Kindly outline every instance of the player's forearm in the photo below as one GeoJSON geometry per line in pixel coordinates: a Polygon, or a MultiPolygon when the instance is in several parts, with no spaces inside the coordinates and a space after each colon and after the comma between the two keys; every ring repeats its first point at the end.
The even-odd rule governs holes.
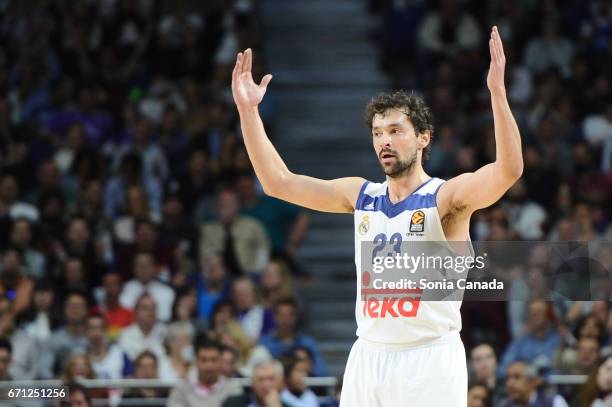
{"type": "Polygon", "coordinates": [[[498,90],[491,93],[492,107],[494,119],[494,125],[496,145],[496,160],[495,164],[503,176],[513,180],[517,179],[522,175],[523,165],[522,151],[520,133],[517,125],[508,103],[505,90],[498,90]]]}
{"type": "Polygon", "coordinates": [[[244,141],[248,154],[257,176],[263,187],[265,192],[269,195],[276,195],[281,187],[283,181],[290,173],[287,167],[278,153],[270,141],[267,135],[257,107],[240,108],[238,108],[244,141]]]}

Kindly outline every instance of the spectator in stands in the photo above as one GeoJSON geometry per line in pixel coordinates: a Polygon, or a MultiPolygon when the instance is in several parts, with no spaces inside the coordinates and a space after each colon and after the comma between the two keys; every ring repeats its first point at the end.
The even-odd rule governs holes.
{"type": "Polygon", "coordinates": [[[261,277],[261,301],[263,306],[267,309],[271,309],[276,302],[284,298],[292,297],[297,300],[297,294],[294,289],[292,278],[287,265],[283,260],[276,258],[270,260],[261,277]]]}
{"type": "Polygon", "coordinates": [[[468,398],[467,407],[486,407],[497,406],[497,404],[492,404],[490,394],[489,388],[484,384],[480,383],[474,383],[469,386],[468,391],[468,398]]]}
{"type": "Polygon", "coordinates": [[[191,219],[201,220],[203,216],[209,212],[206,208],[213,205],[210,201],[216,188],[215,181],[212,176],[206,151],[199,149],[194,149],[189,156],[186,174],[182,176],[179,180],[181,199],[184,205],[186,215],[191,219]]]}
{"type": "Polygon", "coordinates": [[[194,326],[196,334],[197,335],[206,331],[208,327],[208,320],[199,317],[197,311],[198,302],[196,289],[192,287],[185,291],[181,291],[177,290],[177,295],[173,307],[173,314],[172,321],[179,322],[186,322],[190,323],[194,326]]]}
{"type": "Polygon", "coordinates": [[[39,212],[36,207],[19,199],[20,192],[18,179],[13,175],[9,173],[0,174],[0,216],[8,216],[14,219],[24,217],[33,222],[39,221],[39,212]]]}
{"type": "Polygon", "coordinates": [[[10,243],[21,252],[22,256],[24,270],[26,275],[32,278],[40,278],[44,277],[45,271],[45,259],[42,253],[32,247],[32,242],[33,238],[32,233],[32,224],[30,220],[26,218],[18,218],[13,223],[11,232],[10,243]]]}
{"type": "Polygon", "coordinates": [[[134,231],[133,242],[120,245],[117,251],[117,268],[119,272],[125,275],[130,273],[136,255],[143,252],[150,253],[153,257],[156,268],[158,271],[157,276],[162,282],[170,283],[172,274],[179,270],[176,269],[175,253],[176,247],[164,244],[159,238],[159,234],[156,224],[148,220],[140,220],[134,221],[134,231]]]}
{"type": "Polygon", "coordinates": [[[280,399],[280,394],[283,384],[283,367],[281,363],[275,360],[263,362],[255,366],[251,382],[252,394],[237,396],[229,398],[223,403],[222,407],[249,407],[253,406],[260,407],[291,407],[280,399]]]}
{"type": "Polygon", "coordinates": [[[267,334],[274,325],[273,315],[271,311],[264,308],[259,302],[258,297],[257,289],[253,281],[248,277],[242,277],[235,280],[233,284],[232,295],[233,300],[236,306],[237,314],[237,318],[244,331],[254,344],[257,342],[261,335],[267,334]]]}
{"type": "Polygon", "coordinates": [[[287,358],[283,364],[284,372],[284,377],[285,387],[282,391],[280,396],[282,401],[287,404],[294,407],[318,407],[319,405],[316,395],[306,386],[305,379],[308,375],[308,365],[307,363],[294,358],[287,358]]]}
{"type": "Polygon", "coordinates": [[[476,21],[471,14],[458,6],[456,0],[445,0],[441,2],[439,7],[431,9],[423,21],[418,34],[419,43],[422,49],[433,54],[441,54],[454,55],[463,51],[475,51],[480,44],[480,31],[476,21]]]}
{"type": "MultiPolygon", "coordinates": [[[[189,139],[189,135],[183,126],[183,117],[182,112],[177,109],[175,105],[168,105],[164,110],[158,133],[160,144],[168,161],[170,173],[180,177],[184,174],[186,167],[185,159],[189,154],[188,147],[189,139]]],[[[180,196],[177,196],[179,202],[181,203],[180,196]]]]}
{"type": "Polygon", "coordinates": [[[253,368],[259,363],[273,359],[269,351],[263,346],[259,344],[253,345],[250,339],[239,330],[232,330],[227,324],[224,328],[216,330],[215,336],[224,347],[231,349],[238,354],[238,359],[237,368],[238,372],[241,376],[250,377],[253,372],[253,368]]]}
{"type": "Polygon", "coordinates": [[[482,343],[471,349],[469,365],[472,375],[471,380],[475,383],[480,383],[486,386],[486,390],[487,397],[494,406],[505,396],[503,383],[497,379],[497,358],[493,347],[487,343],[482,343]]]}
{"type": "Polygon", "coordinates": [[[23,328],[29,337],[41,346],[50,337],[52,330],[57,327],[57,311],[54,305],[54,295],[52,285],[46,280],[38,280],[35,285],[32,306],[22,315],[23,321],[23,328]]]}
{"type": "Polygon", "coordinates": [[[119,336],[118,341],[119,345],[132,361],[144,350],[150,350],[155,353],[158,358],[164,354],[163,343],[166,333],[166,328],[163,323],[157,322],[156,305],[154,298],[149,294],[145,292],[137,301],[134,310],[135,321],[132,325],[124,329],[119,336]]]}
{"type": "Polygon", "coordinates": [[[314,360],[312,355],[310,349],[306,347],[299,346],[294,348],[290,354],[290,356],[300,361],[305,363],[307,367],[307,376],[314,376],[314,360]]]}
{"type": "MultiPolygon", "coordinates": [[[[134,379],[143,379],[154,380],[159,379],[158,368],[158,359],[155,353],[148,350],[146,350],[137,355],[134,361],[134,371],[132,377],[134,379]]],[[[123,398],[137,398],[148,399],[163,398],[167,397],[168,392],[164,389],[161,389],[157,387],[136,387],[127,389],[123,394],[123,398]]]]}
{"type": "MultiPolygon", "coordinates": [[[[80,380],[92,380],[97,378],[91,364],[88,355],[79,351],[70,355],[66,363],[61,379],[65,382],[77,382],[80,380]]],[[[109,390],[104,388],[89,389],[89,396],[96,399],[108,399],[109,395],[109,390]]]]}
{"type": "Polygon", "coordinates": [[[238,349],[234,347],[230,347],[224,346],[221,354],[222,362],[222,369],[221,371],[222,375],[228,378],[233,378],[242,377],[238,370],[238,361],[240,354],[238,349]]]}
{"type": "Polygon", "coordinates": [[[245,337],[248,341],[248,337],[235,317],[236,311],[235,305],[230,299],[220,301],[214,306],[210,324],[210,333],[214,335],[220,335],[224,332],[231,332],[234,336],[245,337]]]}
{"type": "Polygon", "coordinates": [[[103,189],[103,180],[99,179],[88,179],[81,187],[79,197],[75,214],[84,218],[92,226],[92,230],[97,236],[98,234],[110,238],[110,223],[104,213],[102,197],[103,189]]]}
{"type": "Polygon", "coordinates": [[[609,99],[601,110],[590,115],[585,118],[582,124],[585,140],[592,146],[602,151],[601,170],[606,172],[612,169],[612,99],[609,99]]]}
{"type": "Polygon", "coordinates": [[[503,200],[501,204],[509,216],[511,227],[522,240],[542,240],[544,237],[544,225],[547,220],[547,216],[546,212],[542,206],[528,198],[525,183],[521,178],[510,188],[506,195],[507,198],[503,200]]]}
{"type": "Polygon", "coordinates": [[[75,382],[71,382],[65,384],[68,399],[60,401],[60,406],[65,407],[91,407],[92,403],[90,398],[88,389],[84,386],[75,382]]]}
{"type": "Polygon", "coordinates": [[[293,262],[296,258],[299,248],[308,229],[309,217],[304,210],[296,206],[264,194],[259,194],[256,187],[256,178],[250,172],[239,176],[236,182],[237,192],[241,200],[242,213],[260,221],[264,226],[271,245],[272,255],[284,257],[293,262]]]}
{"type": "Polygon", "coordinates": [[[559,374],[564,374],[587,375],[596,367],[600,354],[600,344],[597,339],[589,337],[583,337],[578,340],[575,349],[565,349],[565,351],[560,353],[559,358],[556,362],[556,368],[559,374]]]}
{"type": "Polygon", "coordinates": [[[95,374],[93,370],[88,356],[84,353],[77,352],[70,355],[66,361],[62,377],[65,382],[70,382],[85,379],[95,379],[95,374]]]}
{"type": "Polygon", "coordinates": [[[529,303],[528,310],[528,317],[526,329],[526,334],[519,338],[512,341],[505,351],[500,365],[498,369],[498,376],[503,377],[509,366],[514,362],[522,360],[530,364],[539,358],[544,360],[549,367],[552,363],[552,359],[555,351],[560,344],[560,338],[553,325],[553,312],[551,304],[541,300],[534,300],[529,303]]]}
{"type": "Polygon", "coordinates": [[[104,195],[104,204],[106,216],[110,219],[114,219],[125,210],[128,214],[136,219],[141,218],[143,214],[146,219],[159,219],[161,212],[161,199],[163,192],[163,187],[157,178],[143,178],[143,162],[140,155],[130,152],[123,157],[119,169],[119,173],[108,180],[104,195]],[[139,190],[133,189],[130,194],[133,196],[128,196],[128,191],[136,186],[139,190]]]}
{"type": "Polygon", "coordinates": [[[74,217],[69,222],[66,229],[64,243],[60,246],[56,246],[55,255],[60,264],[71,257],[80,258],[83,263],[84,270],[87,272],[87,276],[90,283],[95,286],[99,284],[101,275],[105,269],[103,254],[97,251],[92,237],[90,228],[85,219],[80,217],[74,217]]]}
{"type": "MultiPolygon", "coordinates": [[[[47,248],[47,258],[50,268],[55,261],[60,261],[65,252],[63,249],[61,240],[65,233],[66,228],[65,217],[67,209],[65,198],[60,194],[56,192],[47,192],[41,195],[37,204],[41,212],[41,218],[38,227],[41,245],[47,248]]],[[[56,274],[50,275],[54,270],[47,269],[47,278],[56,278],[56,274]]]]}
{"type": "Polygon", "coordinates": [[[47,379],[55,377],[63,369],[68,356],[72,353],[78,351],[84,351],[88,343],[85,333],[85,327],[88,308],[88,301],[86,296],[78,292],[74,292],[67,295],[64,304],[64,313],[65,325],[54,331],[46,344],[45,349],[40,356],[41,369],[40,376],[47,379]]]}
{"type": "Polygon", "coordinates": [[[55,291],[58,298],[65,298],[66,293],[78,291],[87,296],[88,302],[93,303],[93,287],[91,283],[92,279],[84,268],[83,261],[77,257],[68,257],[62,266],[62,271],[58,286],[55,291]]]}
{"type": "Polygon", "coordinates": [[[503,407],[517,407],[521,406],[540,407],[550,406],[555,407],[568,407],[567,402],[559,394],[548,394],[542,391],[537,390],[542,381],[534,367],[522,361],[518,361],[510,364],[507,371],[506,377],[506,386],[508,397],[501,405],[503,407]]]}
{"type": "Polygon", "coordinates": [[[168,325],[165,341],[165,346],[166,352],[160,363],[160,370],[159,374],[162,379],[168,379],[173,380],[186,378],[189,367],[194,358],[193,342],[195,335],[195,330],[191,322],[173,322],[168,325]]]}
{"type": "Polygon", "coordinates": [[[145,222],[158,219],[151,213],[148,203],[145,190],[139,185],[133,185],[126,188],[126,208],[125,213],[114,221],[112,227],[114,238],[119,247],[118,261],[127,267],[133,255],[133,248],[136,238],[136,230],[139,222],[145,222]]]}
{"type": "Polygon", "coordinates": [[[328,372],[326,365],[313,338],[298,331],[297,327],[298,317],[298,310],[296,302],[291,299],[285,299],[276,303],[274,309],[274,315],[276,323],[276,329],[269,334],[260,338],[260,343],[266,347],[275,358],[287,353],[292,349],[298,347],[304,347],[309,349],[314,361],[314,367],[313,372],[315,376],[326,376],[328,372]]]}
{"type": "Polygon", "coordinates": [[[32,279],[26,275],[22,266],[22,257],[19,251],[15,248],[9,248],[0,253],[0,294],[11,301],[11,306],[12,312],[16,315],[26,310],[30,307],[34,287],[34,283],[32,279]]]}
{"type": "Polygon", "coordinates": [[[153,257],[150,253],[144,252],[139,252],[134,258],[133,272],[135,278],[129,281],[124,285],[122,293],[120,297],[120,304],[127,308],[133,309],[137,299],[145,292],[152,296],[157,306],[157,315],[160,321],[165,322],[169,321],[172,315],[172,306],[175,298],[175,294],[172,288],[167,285],[156,280],[157,273],[153,257]]]}
{"type": "Polygon", "coordinates": [[[580,407],[608,407],[612,402],[612,354],[601,359],[596,367],[588,377],[586,382],[581,386],[579,395],[580,397],[580,407]]]}
{"type": "Polygon", "coordinates": [[[535,73],[542,73],[551,68],[555,68],[561,72],[566,77],[570,75],[570,62],[574,53],[574,48],[569,40],[561,36],[559,23],[554,17],[550,17],[541,22],[541,35],[530,40],[525,49],[524,62],[527,67],[535,73]]]}
{"type": "Polygon", "coordinates": [[[108,337],[113,340],[116,339],[123,329],[129,326],[133,323],[134,317],[133,311],[129,308],[122,306],[120,300],[123,289],[123,285],[121,275],[115,272],[110,272],[104,275],[102,289],[98,291],[98,306],[96,311],[102,314],[106,319],[107,333],[108,337]]]}
{"type": "MultiPolygon", "coordinates": [[[[139,155],[142,160],[142,166],[143,180],[144,184],[157,183],[163,183],[169,177],[169,168],[167,160],[163,150],[157,141],[152,138],[153,127],[151,122],[144,117],[138,117],[133,124],[128,130],[127,138],[121,146],[116,147],[113,164],[115,169],[119,168],[124,157],[130,153],[139,155]]],[[[162,211],[156,211],[158,215],[162,211]]]]}
{"type": "Polygon", "coordinates": [[[260,273],[268,262],[270,249],[269,241],[261,223],[255,219],[241,215],[238,199],[235,193],[229,190],[225,190],[218,195],[217,208],[219,220],[205,223],[201,228],[200,258],[205,260],[213,253],[222,253],[227,268],[235,275],[245,273],[255,274],[260,273]]]}
{"type": "Polygon", "coordinates": [[[596,305],[594,305],[592,309],[592,314],[586,316],[577,321],[573,336],[577,340],[584,338],[591,338],[596,340],[602,345],[606,340],[606,329],[605,324],[607,323],[608,313],[607,307],[603,310],[605,313],[605,319],[598,318],[596,305]]]}
{"type": "Polygon", "coordinates": [[[127,357],[123,352],[118,345],[110,342],[107,336],[107,332],[106,321],[103,315],[95,313],[87,317],[86,334],[88,341],[87,353],[93,371],[96,377],[102,379],[121,379],[124,375],[128,362],[127,357]]]}
{"type": "Polygon", "coordinates": [[[231,281],[222,256],[218,255],[209,255],[205,261],[205,264],[199,276],[197,283],[198,295],[198,315],[203,318],[210,320],[212,316],[212,312],[215,305],[220,301],[230,297],[231,285],[231,281]]]}
{"type": "Polygon", "coordinates": [[[195,225],[187,219],[183,209],[184,205],[177,191],[174,189],[166,194],[163,204],[163,217],[162,222],[158,229],[159,236],[157,245],[171,255],[172,259],[166,259],[167,266],[172,267],[173,277],[173,283],[174,287],[188,284],[186,279],[181,279],[180,284],[175,279],[180,276],[187,277],[187,273],[192,271],[195,267],[194,260],[197,254],[197,229],[195,225]]]}
{"type": "Polygon", "coordinates": [[[167,405],[170,407],[193,407],[205,405],[212,407],[220,407],[227,398],[233,396],[238,395],[242,393],[242,389],[237,383],[230,381],[221,375],[222,362],[221,357],[222,348],[220,344],[213,342],[201,340],[203,341],[196,341],[195,347],[197,375],[181,382],[177,386],[173,388],[170,394],[167,405]]]}
{"type": "Polygon", "coordinates": [[[0,337],[0,381],[9,381],[14,380],[11,373],[12,355],[12,346],[10,341],[4,337],[0,337]]]}

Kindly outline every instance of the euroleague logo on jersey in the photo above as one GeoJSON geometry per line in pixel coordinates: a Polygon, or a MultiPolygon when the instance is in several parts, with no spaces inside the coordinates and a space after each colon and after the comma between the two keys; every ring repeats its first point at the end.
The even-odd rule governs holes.
{"type": "Polygon", "coordinates": [[[412,214],[410,222],[409,231],[409,232],[418,233],[423,233],[424,231],[425,217],[425,213],[421,210],[417,210],[412,214]]]}
{"type": "Polygon", "coordinates": [[[383,288],[369,287],[372,281],[371,274],[367,271],[362,273],[361,280],[361,295],[363,306],[363,316],[371,318],[383,318],[416,317],[418,312],[422,290],[420,289],[390,288],[383,288]]]}

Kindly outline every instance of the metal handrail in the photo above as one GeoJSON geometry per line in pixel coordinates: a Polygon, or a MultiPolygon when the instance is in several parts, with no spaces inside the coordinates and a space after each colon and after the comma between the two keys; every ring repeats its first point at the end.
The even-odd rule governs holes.
{"type": "MultiPolygon", "coordinates": [[[[124,379],[84,379],[78,380],[79,383],[88,388],[170,388],[178,384],[181,380],[143,379],[135,379],[128,378],[124,379]]],[[[51,388],[65,385],[65,382],[61,380],[15,380],[11,381],[0,381],[0,389],[17,388],[51,388]]],[[[547,383],[553,385],[579,385],[584,383],[587,379],[587,375],[549,375],[546,380],[547,383]]],[[[337,383],[337,377],[309,377],[305,378],[306,385],[310,387],[334,387],[337,383]]],[[[229,380],[237,383],[243,387],[249,387],[251,383],[251,378],[230,378],[229,380]]]]}
{"type": "MultiPolygon", "coordinates": [[[[77,382],[88,388],[170,388],[178,384],[181,380],[143,379],[137,379],[128,378],[124,379],[81,379],[77,382]]],[[[51,388],[65,385],[65,382],[58,380],[15,380],[11,381],[0,381],[0,389],[15,388],[51,388]]],[[[335,386],[337,382],[336,377],[307,377],[305,380],[306,385],[310,387],[328,387],[335,386]]],[[[229,380],[237,383],[243,387],[249,387],[251,384],[251,378],[230,378],[229,380]]]]}

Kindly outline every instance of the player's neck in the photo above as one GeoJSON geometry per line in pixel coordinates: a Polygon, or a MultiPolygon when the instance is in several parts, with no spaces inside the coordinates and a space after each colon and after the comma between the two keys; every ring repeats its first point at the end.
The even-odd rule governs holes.
{"type": "Polygon", "coordinates": [[[396,178],[387,177],[388,189],[388,196],[392,203],[396,203],[405,199],[424,183],[431,178],[423,169],[421,166],[417,166],[414,170],[407,174],[396,178]]]}

